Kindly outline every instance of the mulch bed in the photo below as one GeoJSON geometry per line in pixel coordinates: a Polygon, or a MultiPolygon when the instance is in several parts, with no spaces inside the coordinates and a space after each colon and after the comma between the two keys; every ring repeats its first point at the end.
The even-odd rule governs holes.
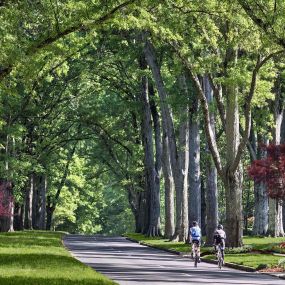
{"type": "Polygon", "coordinates": [[[282,273],[284,272],[285,274],[285,268],[279,267],[271,267],[273,268],[268,268],[260,270],[259,271],[259,272],[274,273],[282,273]]]}

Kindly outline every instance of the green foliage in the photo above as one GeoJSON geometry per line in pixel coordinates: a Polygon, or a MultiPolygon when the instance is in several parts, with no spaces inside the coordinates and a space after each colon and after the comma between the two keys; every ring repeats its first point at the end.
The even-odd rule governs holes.
{"type": "MultiPolygon", "coordinates": [[[[278,8],[274,9],[274,1],[248,1],[257,17],[273,27],[276,34],[266,36],[239,5],[246,1],[187,0],[156,2],[147,0],[134,1],[113,12],[123,1],[106,1],[45,0],[41,1],[7,1],[0,9],[0,73],[8,68],[9,72],[0,78],[0,178],[14,181],[14,192],[17,202],[22,203],[29,176],[33,173],[38,179],[45,174],[48,178],[48,207],[56,206],[53,227],[73,232],[119,234],[134,227],[134,220],[128,200],[131,195],[144,191],[144,155],[141,140],[141,116],[139,98],[141,74],[145,74],[152,80],[150,70],[141,71],[138,63],[143,51],[142,33],[147,33],[154,43],[168,97],[167,102],[171,108],[177,135],[178,125],[187,118],[186,105],[192,106],[197,94],[189,75],[186,76],[186,85],[181,81],[186,68],[181,58],[188,60],[195,74],[210,74],[214,83],[223,85],[224,103],[231,99],[231,94],[226,90],[238,87],[238,99],[241,127],[245,125],[244,108],[250,88],[253,70],[259,57],[263,58],[280,49],[269,39],[284,36],[284,14],[285,6],[282,1],[275,1],[278,8]],[[238,52],[237,60],[229,59],[234,50],[238,52]],[[69,156],[74,147],[73,156],[69,156]]],[[[280,56],[267,62],[262,68],[257,78],[256,89],[252,103],[253,126],[258,133],[269,137],[274,118],[271,109],[274,98],[274,86],[277,73],[284,79],[284,57],[280,56]]],[[[226,140],[217,111],[217,106],[214,102],[210,107],[217,115],[217,131],[220,135],[217,144],[221,154],[222,163],[226,162],[226,140]]],[[[219,190],[220,220],[225,221],[225,195],[221,180],[218,180],[219,190]]],[[[248,216],[252,216],[253,192],[244,191],[244,204],[248,216]]],[[[202,172],[205,164],[209,163],[208,154],[202,151],[202,172]]],[[[250,159],[248,155],[244,155],[243,162],[246,166],[250,159]]],[[[201,149],[205,149],[205,138],[202,134],[201,149]]],[[[159,103],[156,89],[154,102],[159,103]]]]}
{"type": "Polygon", "coordinates": [[[280,259],[278,263],[278,266],[283,267],[285,270],[285,259],[283,258],[284,259],[280,259]]]}
{"type": "Polygon", "coordinates": [[[256,267],[256,271],[257,270],[267,269],[268,267],[268,265],[266,264],[260,264],[256,267]]]}

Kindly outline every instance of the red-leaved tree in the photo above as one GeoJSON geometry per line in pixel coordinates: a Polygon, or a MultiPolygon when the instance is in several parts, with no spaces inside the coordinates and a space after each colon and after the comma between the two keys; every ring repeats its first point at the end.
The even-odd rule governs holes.
{"type": "Polygon", "coordinates": [[[248,170],[249,176],[254,179],[257,183],[262,182],[266,184],[267,188],[268,196],[272,198],[278,199],[285,200],[285,144],[277,145],[271,144],[267,146],[263,144],[262,148],[266,151],[267,155],[264,159],[252,161],[254,162],[251,165],[248,170]]]}
{"type": "Polygon", "coordinates": [[[1,181],[0,182],[0,217],[8,217],[12,215],[12,207],[14,199],[13,200],[12,187],[11,182],[1,181]]]}

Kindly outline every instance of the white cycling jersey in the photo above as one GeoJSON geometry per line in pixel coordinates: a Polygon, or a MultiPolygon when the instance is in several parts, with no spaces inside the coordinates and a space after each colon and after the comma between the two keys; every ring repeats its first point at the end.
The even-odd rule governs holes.
{"type": "Polygon", "coordinates": [[[226,239],[226,235],[225,231],[221,229],[217,229],[215,232],[215,235],[219,235],[221,238],[226,239]]]}

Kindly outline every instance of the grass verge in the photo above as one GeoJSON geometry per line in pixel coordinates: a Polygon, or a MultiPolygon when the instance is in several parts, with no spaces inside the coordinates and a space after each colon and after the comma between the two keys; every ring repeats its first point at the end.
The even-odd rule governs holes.
{"type": "Polygon", "coordinates": [[[158,237],[147,237],[141,234],[135,233],[127,233],[123,236],[130,238],[139,242],[142,244],[153,246],[160,249],[177,251],[183,253],[188,253],[192,250],[189,244],[185,244],[184,242],[172,242],[167,239],[165,239],[158,237]]]}
{"type": "Polygon", "coordinates": [[[278,253],[285,254],[285,246],[284,248],[280,247],[280,244],[285,242],[285,238],[283,237],[271,238],[273,237],[258,237],[250,236],[246,236],[245,235],[244,240],[245,245],[251,246],[253,251],[268,252],[274,252],[278,253]]]}
{"type": "MultiPolygon", "coordinates": [[[[284,242],[284,238],[245,237],[244,238],[245,247],[240,248],[226,249],[226,254],[225,261],[236,264],[250,267],[256,269],[267,267],[273,267],[277,266],[281,259],[284,259],[284,257],[276,256],[272,254],[270,249],[274,249],[278,252],[279,247],[277,246],[282,242],[284,242]]],[[[128,233],[123,236],[130,238],[139,242],[143,244],[166,250],[172,250],[183,253],[189,253],[191,250],[190,245],[183,242],[170,242],[169,240],[160,238],[159,237],[151,238],[145,236],[141,234],[132,233],[128,233]]],[[[215,259],[212,247],[201,247],[201,255],[208,259],[215,259]]]]}
{"type": "MultiPolygon", "coordinates": [[[[279,261],[281,258],[277,256],[275,256],[271,254],[257,254],[247,253],[245,254],[227,254],[225,258],[225,262],[233,263],[236,264],[250,267],[256,269],[256,270],[265,268],[266,267],[272,267],[277,266],[279,261]]],[[[216,256],[212,255],[205,256],[206,259],[210,259],[214,260],[216,256]]]]}
{"type": "Polygon", "coordinates": [[[0,234],[0,284],[7,285],[96,285],[113,285],[118,284],[113,282],[97,272],[73,258],[63,246],[61,240],[64,233],[56,232],[30,231],[23,231],[25,232],[3,233],[0,234]]]}

